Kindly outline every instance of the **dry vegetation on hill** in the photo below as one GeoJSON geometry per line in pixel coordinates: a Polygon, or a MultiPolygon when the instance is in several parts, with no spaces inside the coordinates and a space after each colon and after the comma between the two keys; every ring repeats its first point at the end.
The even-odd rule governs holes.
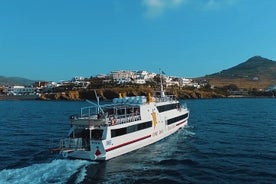
{"type": "Polygon", "coordinates": [[[203,77],[200,80],[204,79],[208,81],[212,85],[217,87],[221,87],[232,84],[236,85],[238,88],[250,90],[255,89],[264,89],[272,85],[276,85],[276,62],[259,56],[255,56],[242,63],[238,65],[223,71],[203,77]]]}

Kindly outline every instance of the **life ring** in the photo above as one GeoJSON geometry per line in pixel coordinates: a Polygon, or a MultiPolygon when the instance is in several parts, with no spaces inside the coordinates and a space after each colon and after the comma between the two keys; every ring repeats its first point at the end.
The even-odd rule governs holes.
{"type": "Polygon", "coordinates": [[[69,157],[68,156],[68,152],[62,152],[62,156],[65,158],[69,157]]]}

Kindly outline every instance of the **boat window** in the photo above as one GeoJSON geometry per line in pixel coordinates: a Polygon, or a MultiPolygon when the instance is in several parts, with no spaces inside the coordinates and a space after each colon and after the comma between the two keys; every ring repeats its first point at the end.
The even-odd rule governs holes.
{"type": "Polygon", "coordinates": [[[95,129],[91,131],[91,139],[95,139],[99,140],[102,139],[103,131],[102,129],[95,129]]]}
{"type": "Polygon", "coordinates": [[[111,130],[111,137],[114,137],[123,135],[127,133],[127,128],[119,128],[121,129],[117,129],[111,130]]]}
{"type": "Polygon", "coordinates": [[[188,117],[188,113],[185,114],[180,116],[167,120],[167,125],[169,125],[181,120],[183,120],[188,117]]]}
{"type": "Polygon", "coordinates": [[[161,106],[157,106],[157,108],[160,113],[166,111],[178,108],[179,107],[180,107],[179,103],[174,103],[176,104],[170,104],[161,106]]]}
{"type": "Polygon", "coordinates": [[[137,131],[137,127],[138,126],[135,125],[127,127],[127,133],[129,133],[137,131]]]}
{"type": "Polygon", "coordinates": [[[115,129],[111,130],[111,137],[121,136],[122,135],[134,132],[148,128],[152,127],[152,121],[147,121],[149,122],[146,122],[135,125],[130,126],[125,128],[115,129]]]}
{"type": "Polygon", "coordinates": [[[147,128],[152,127],[152,121],[147,121],[149,122],[142,123],[137,125],[137,130],[142,130],[147,128]]]}
{"type": "Polygon", "coordinates": [[[70,137],[77,138],[89,138],[89,134],[90,136],[89,131],[90,130],[84,129],[77,129],[73,131],[75,132],[71,134],[70,137]]]}
{"type": "Polygon", "coordinates": [[[126,114],[125,109],[118,109],[117,111],[117,115],[122,115],[126,114]]]}

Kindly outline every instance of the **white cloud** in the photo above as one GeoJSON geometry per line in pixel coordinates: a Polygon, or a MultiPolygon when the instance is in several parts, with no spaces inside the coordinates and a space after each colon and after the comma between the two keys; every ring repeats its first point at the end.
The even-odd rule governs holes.
{"type": "Polygon", "coordinates": [[[215,10],[220,9],[226,6],[230,6],[234,5],[239,1],[237,0],[203,0],[202,2],[202,6],[204,10],[215,10]]]}
{"type": "Polygon", "coordinates": [[[220,2],[219,2],[215,0],[210,0],[204,5],[206,9],[219,9],[221,5],[220,2]]]}
{"type": "Polygon", "coordinates": [[[172,10],[173,10],[183,5],[188,5],[191,7],[197,7],[202,10],[210,11],[215,10],[219,10],[226,7],[231,6],[237,5],[240,0],[142,0],[142,5],[145,9],[144,15],[147,18],[153,19],[161,16],[166,12],[172,10]]]}
{"type": "Polygon", "coordinates": [[[145,16],[148,18],[155,18],[160,16],[165,12],[171,9],[173,9],[178,7],[185,2],[187,1],[185,0],[143,0],[142,3],[143,5],[146,9],[145,16]]]}

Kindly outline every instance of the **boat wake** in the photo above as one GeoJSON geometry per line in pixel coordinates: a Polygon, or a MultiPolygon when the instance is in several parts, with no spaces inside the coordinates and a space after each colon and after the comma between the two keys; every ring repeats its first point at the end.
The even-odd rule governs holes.
{"type": "Polygon", "coordinates": [[[196,133],[192,131],[190,126],[188,127],[187,127],[183,129],[182,129],[181,133],[185,136],[190,137],[192,137],[196,135],[196,133]]]}
{"type": "Polygon", "coordinates": [[[7,169],[0,171],[0,183],[7,184],[14,184],[18,183],[22,184],[33,183],[35,184],[50,183],[60,184],[69,182],[72,183],[79,183],[83,181],[86,175],[86,166],[90,165],[92,162],[81,160],[64,160],[58,159],[53,161],[49,163],[35,164],[27,167],[14,169],[7,169]]]}

